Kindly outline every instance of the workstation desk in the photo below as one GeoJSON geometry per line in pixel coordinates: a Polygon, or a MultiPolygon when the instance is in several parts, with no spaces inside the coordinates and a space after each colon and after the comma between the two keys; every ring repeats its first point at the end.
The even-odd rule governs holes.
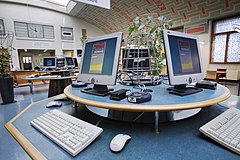
{"type": "Polygon", "coordinates": [[[72,83],[72,79],[76,79],[78,77],[76,76],[62,76],[57,77],[45,76],[33,77],[25,76],[27,77],[22,77],[22,79],[27,80],[29,84],[31,94],[32,92],[33,94],[33,80],[40,80],[44,81],[49,80],[49,86],[48,97],[50,97],[63,93],[65,87],[72,83]]]}
{"type": "MultiPolygon", "coordinates": [[[[181,117],[173,118],[178,116],[173,111],[178,111],[178,113],[183,115],[183,118],[186,118],[195,114],[199,112],[202,107],[207,107],[225,100],[230,96],[230,91],[225,87],[221,85],[218,85],[216,90],[203,89],[203,91],[198,93],[186,96],[179,96],[168,93],[167,88],[170,86],[164,84],[153,86],[148,86],[146,87],[154,92],[150,92],[152,96],[151,100],[147,102],[137,104],[135,103],[130,103],[125,99],[118,101],[110,100],[109,97],[104,97],[87,94],[80,91],[84,88],[75,88],[71,86],[66,87],[64,90],[65,95],[69,98],[76,102],[78,102],[90,106],[112,110],[132,112],[155,112],[154,118],[155,124],[155,131],[158,132],[159,126],[158,128],[159,122],[159,112],[164,112],[168,115],[172,115],[169,120],[175,120],[182,119],[181,117]]],[[[118,90],[123,88],[128,89],[133,92],[136,91],[140,91],[140,89],[135,89],[134,87],[117,84],[114,88],[114,90],[118,90]]],[[[108,112],[106,117],[115,117],[113,116],[108,116],[113,112],[108,112]]],[[[92,84],[86,88],[93,87],[92,84]]],[[[98,114],[97,111],[94,113],[98,114]]]]}
{"type": "Polygon", "coordinates": [[[79,71],[79,69],[65,69],[61,70],[49,70],[37,71],[35,72],[40,74],[43,73],[48,73],[52,75],[56,75],[67,76],[74,75],[72,74],[79,71]]]}
{"type": "Polygon", "coordinates": [[[72,83],[72,79],[77,79],[77,76],[73,74],[75,73],[73,72],[79,71],[75,69],[69,69],[67,70],[48,70],[40,71],[36,71],[34,72],[37,74],[25,76],[20,78],[23,80],[29,81],[28,82],[30,89],[30,93],[34,94],[33,93],[33,88],[34,84],[33,82],[34,80],[43,81],[45,84],[45,81],[49,80],[49,88],[48,97],[50,97],[63,93],[64,88],[70,84],[72,83]],[[50,75],[45,75],[48,74],[50,75]]]}
{"type": "MultiPolygon", "coordinates": [[[[54,97],[49,98],[32,104],[15,117],[5,125],[9,131],[25,150],[33,159],[86,159],[96,160],[103,159],[112,159],[116,160],[129,159],[147,159],[170,160],[183,159],[187,160],[198,159],[213,159],[224,160],[228,159],[235,160],[239,159],[239,155],[227,149],[201,134],[198,130],[200,127],[226,110],[229,105],[227,104],[231,104],[230,107],[236,107],[240,108],[240,98],[236,96],[237,98],[233,99],[230,97],[231,101],[223,101],[220,106],[215,100],[219,98],[224,99],[229,96],[229,92],[226,88],[219,85],[218,90],[206,90],[204,97],[211,95],[218,95],[212,103],[215,104],[204,108],[196,115],[180,121],[168,122],[161,123],[161,131],[156,134],[153,129],[152,124],[144,123],[123,122],[101,117],[89,111],[84,105],[80,105],[76,108],[74,107],[74,102],[64,102],[64,105],[58,109],[92,124],[98,124],[99,127],[103,128],[103,133],[91,144],[75,157],[73,157],[39,132],[34,128],[30,126],[30,121],[50,110],[52,110],[45,107],[46,104],[54,99],[54,97]],[[118,153],[110,152],[109,145],[113,137],[120,133],[127,134],[132,137],[130,141],[122,151],[118,153]]],[[[109,101],[107,97],[102,97],[105,101],[109,101]]],[[[194,101],[190,95],[189,102],[194,101]]],[[[127,106],[136,107],[132,103],[127,106]]],[[[121,102],[113,101],[117,104],[121,102]]],[[[81,93],[78,89],[74,90],[81,93]]],[[[179,109],[182,107],[178,107],[174,109],[179,109]]],[[[69,89],[71,88],[69,87],[65,91],[69,89]]],[[[94,99],[102,98],[99,97],[94,99]]],[[[173,104],[177,102],[172,102],[173,104]]]]}

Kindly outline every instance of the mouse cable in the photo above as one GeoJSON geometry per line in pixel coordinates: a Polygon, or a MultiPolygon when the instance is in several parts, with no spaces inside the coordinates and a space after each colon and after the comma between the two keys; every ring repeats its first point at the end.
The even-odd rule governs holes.
{"type": "Polygon", "coordinates": [[[131,133],[132,133],[134,128],[133,123],[133,122],[137,121],[141,116],[142,118],[142,115],[146,112],[143,112],[139,114],[136,118],[129,122],[131,129],[131,133]]]}
{"type": "Polygon", "coordinates": [[[139,114],[131,123],[136,121],[137,120],[141,117],[142,117],[142,115],[146,112],[143,112],[139,114]]]}
{"type": "Polygon", "coordinates": [[[102,117],[95,125],[96,126],[98,126],[105,118],[106,117],[102,117]]]}

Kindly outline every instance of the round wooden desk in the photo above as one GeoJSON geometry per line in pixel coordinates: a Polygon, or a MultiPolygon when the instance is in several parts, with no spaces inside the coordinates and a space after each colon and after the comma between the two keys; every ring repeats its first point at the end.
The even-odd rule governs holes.
{"type": "MultiPolygon", "coordinates": [[[[158,130],[159,112],[171,111],[182,110],[195,109],[210,106],[225,100],[229,97],[231,93],[230,93],[229,89],[219,84],[218,85],[216,90],[203,89],[203,91],[198,93],[186,96],[180,96],[169,94],[167,90],[166,90],[169,86],[163,84],[155,86],[147,86],[147,88],[153,90],[152,95],[151,101],[143,103],[138,104],[130,103],[125,99],[118,101],[110,100],[108,96],[104,97],[92,95],[81,92],[82,88],[74,88],[68,85],[64,90],[65,95],[76,102],[91,106],[113,110],[127,111],[136,112],[155,112],[155,129],[158,130]]],[[[139,89],[136,89],[131,86],[124,86],[119,84],[113,87],[115,91],[122,88],[126,89],[130,89],[132,91],[139,91],[139,89]]],[[[92,85],[87,86],[92,88],[92,85]]]]}

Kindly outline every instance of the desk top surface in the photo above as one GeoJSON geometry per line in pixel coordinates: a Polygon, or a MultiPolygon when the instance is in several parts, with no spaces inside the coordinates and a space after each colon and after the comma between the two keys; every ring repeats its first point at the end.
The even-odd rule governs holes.
{"type": "Polygon", "coordinates": [[[77,78],[77,76],[57,76],[59,77],[51,76],[53,77],[49,76],[44,76],[34,77],[24,76],[26,77],[22,77],[22,79],[27,80],[59,80],[66,79],[77,78]]]}
{"type": "MultiPolygon", "coordinates": [[[[92,106],[111,109],[116,110],[139,111],[164,111],[179,110],[197,108],[209,106],[223,101],[229,97],[231,93],[227,88],[221,85],[218,85],[216,90],[203,89],[203,91],[198,93],[186,96],[180,96],[169,94],[166,88],[170,86],[168,86],[163,84],[155,86],[146,87],[153,90],[153,92],[149,92],[153,95],[151,101],[146,102],[139,104],[129,103],[126,98],[122,100],[118,101],[110,100],[108,95],[104,97],[87,94],[80,91],[84,88],[74,88],[70,86],[66,87],[64,91],[65,95],[71,99],[77,102],[92,106]]],[[[140,91],[139,89],[135,89],[131,86],[125,86],[118,84],[112,88],[116,90],[123,88],[128,89],[132,91],[140,91]]],[[[89,86],[85,88],[92,87],[90,84],[89,86]]]]}
{"type": "Polygon", "coordinates": [[[50,73],[55,72],[74,72],[80,70],[78,69],[64,69],[60,70],[47,70],[37,71],[35,72],[41,73],[45,73],[46,72],[50,73]]]}
{"type": "MultiPolygon", "coordinates": [[[[73,157],[43,135],[30,125],[30,121],[50,110],[44,106],[54,98],[50,98],[32,104],[22,112],[5,125],[6,127],[28,153],[32,158],[41,159],[41,158],[62,160],[79,159],[84,160],[89,159],[93,160],[106,159],[110,160],[135,159],[143,160],[147,159],[170,160],[182,159],[187,160],[198,160],[211,159],[224,160],[228,159],[235,160],[239,160],[239,155],[236,154],[206,137],[199,132],[200,127],[227,109],[220,105],[214,105],[207,108],[203,108],[198,114],[184,120],[172,122],[160,123],[160,133],[155,134],[153,124],[124,122],[116,121],[100,117],[89,111],[83,106],[76,108],[71,107],[74,104],[66,104],[58,109],[62,111],[79,118],[92,124],[97,124],[99,121],[99,127],[103,128],[103,133],[90,145],[75,157],[73,157]],[[127,134],[131,136],[131,139],[122,152],[118,153],[114,153],[110,151],[109,146],[112,138],[119,133],[127,134]]],[[[230,102],[227,103],[237,102],[236,103],[235,107],[240,108],[240,98],[236,96],[236,100],[230,98],[230,102]]]]}

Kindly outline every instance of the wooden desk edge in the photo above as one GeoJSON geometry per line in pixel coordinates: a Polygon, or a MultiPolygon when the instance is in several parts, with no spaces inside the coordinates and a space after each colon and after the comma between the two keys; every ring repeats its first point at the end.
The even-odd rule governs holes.
{"type": "Polygon", "coordinates": [[[230,93],[229,89],[224,86],[222,86],[224,89],[224,94],[216,98],[199,102],[189,103],[179,104],[159,105],[145,105],[140,107],[138,106],[140,105],[131,103],[127,104],[118,104],[101,102],[90,100],[78,97],[74,95],[69,92],[69,88],[72,86],[68,85],[64,90],[64,94],[69,98],[75,101],[76,102],[83,103],[83,104],[97,107],[102,108],[110,109],[114,110],[131,111],[153,112],[156,111],[167,111],[182,110],[198,108],[206,107],[211,105],[216,104],[225,100],[230,97],[231,93],[230,93]]]}
{"type": "MultiPolygon", "coordinates": [[[[27,110],[35,103],[37,103],[36,101],[28,106],[13,118],[8,122],[5,125],[5,127],[9,132],[17,141],[23,148],[30,157],[35,160],[47,160],[47,158],[42,155],[31,143],[27,138],[22,135],[22,133],[11,123],[14,121],[22,114],[27,110]]],[[[44,100],[46,100],[45,98],[44,100]]],[[[41,101],[43,101],[42,99],[41,101]]],[[[40,102],[39,100],[38,102],[40,102]]]]}

